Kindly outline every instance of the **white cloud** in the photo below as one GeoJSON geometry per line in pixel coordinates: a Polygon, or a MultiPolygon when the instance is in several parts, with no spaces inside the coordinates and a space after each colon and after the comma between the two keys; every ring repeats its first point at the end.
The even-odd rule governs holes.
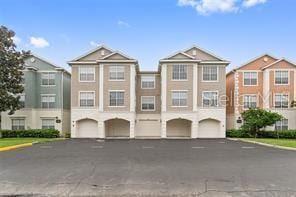
{"type": "Polygon", "coordinates": [[[244,0],[243,5],[243,6],[247,8],[255,6],[259,4],[263,4],[267,2],[267,0],[244,0]]]}
{"type": "Polygon", "coordinates": [[[100,45],[94,41],[90,41],[90,45],[96,47],[98,47],[100,45]]]}
{"type": "Polygon", "coordinates": [[[123,27],[127,28],[131,27],[130,24],[124,21],[120,20],[118,20],[117,23],[117,25],[123,27]]]}
{"type": "Polygon", "coordinates": [[[236,12],[243,8],[248,8],[254,6],[258,4],[262,4],[268,1],[266,0],[178,0],[177,6],[189,6],[195,9],[200,14],[204,15],[208,15],[212,13],[217,13],[236,12]]]}
{"type": "Polygon", "coordinates": [[[20,38],[16,36],[14,36],[15,37],[12,37],[13,42],[14,40],[14,44],[16,44],[16,45],[21,43],[21,38],[20,38]]]}
{"type": "Polygon", "coordinates": [[[41,37],[32,37],[34,36],[30,37],[30,44],[35,47],[38,48],[44,48],[49,46],[49,42],[43,38],[41,37]]]}

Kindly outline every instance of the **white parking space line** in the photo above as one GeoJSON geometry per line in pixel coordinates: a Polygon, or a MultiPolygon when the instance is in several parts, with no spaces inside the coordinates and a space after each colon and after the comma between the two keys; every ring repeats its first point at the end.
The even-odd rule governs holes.
{"type": "Polygon", "coordinates": [[[192,147],[192,149],[204,149],[206,147],[200,146],[194,146],[196,147],[192,147]]]}
{"type": "Polygon", "coordinates": [[[52,146],[40,146],[40,148],[44,148],[44,149],[48,148],[52,148],[52,146]]]}
{"type": "Polygon", "coordinates": [[[151,146],[142,146],[142,149],[153,149],[155,147],[151,146]]]}
{"type": "Polygon", "coordinates": [[[219,143],[224,144],[226,142],[224,141],[219,141],[219,143]]]}
{"type": "Polygon", "coordinates": [[[254,149],[256,147],[248,146],[244,146],[240,148],[244,149],[254,149]]]}
{"type": "Polygon", "coordinates": [[[98,142],[104,142],[106,140],[95,140],[98,142]]]}
{"type": "Polygon", "coordinates": [[[93,146],[90,148],[97,149],[102,149],[104,147],[102,146],[93,146]]]}

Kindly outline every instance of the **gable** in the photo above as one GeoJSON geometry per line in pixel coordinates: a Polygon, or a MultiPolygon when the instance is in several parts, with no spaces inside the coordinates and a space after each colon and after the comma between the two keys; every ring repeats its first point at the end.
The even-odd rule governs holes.
{"type": "Polygon", "coordinates": [[[32,67],[34,67],[38,69],[39,70],[56,70],[57,67],[54,65],[40,58],[35,56],[36,55],[31,55],[25,59],[25,66],[32,67]]]}
{"type": "Polygon", "coordinates": [[[191,59],[193,58],[185,54],[181,53],[178,53],[166,59],[191,59]]]}
{"type": "Polygon", "coordinates": [[[76,60],[77,61],[90,61],[101,59],[111,54],[113,52],[110,50],[105,48],[105,47],[101,47],[96,50],[76,60]]]}
{"type": "Polygon", "coordinates": [[[286,60],[282,59],[283,60],[278,61],[273,64],[269,66],[268,65],[266,69],[295,69],[296,67],[296,65],[286,60]]]}
{"type": "Polygon", "coordinates": [[[132,58],[128,57],[127,56],[122,54],[118,52],[113,52],[115,53],[110,54],[107,56],[106,56],[103,58],[101,59],[108,60],[132,60],[132,58]]]}
{"type": "Polygon", "coordinates": [[[264,68],[266,66],[278,60],[274,58],[269,55],[265,54],[267,55],[260,56],[260,57],[255,59],[248,63],[240,67],[239,70],[260,70],[264,68]]]}
{"type": "Polygon", "coordinates": [[[207,61],[219,61],[223,60],[219,58],[212,54],[210,54],[210,53],[200,49],[196,47],[192,47],[191,49],[185,51],[185,53],[191,56],[195,57],[195,59],[197,59],[207,61]]]}

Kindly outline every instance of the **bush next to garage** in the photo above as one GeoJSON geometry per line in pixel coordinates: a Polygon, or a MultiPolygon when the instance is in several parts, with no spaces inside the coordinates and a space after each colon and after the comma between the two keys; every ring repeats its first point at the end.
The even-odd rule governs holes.
{"type": "Polygon", "coordinates": [[[54,129],[31,129],[27,130],[0,130],[1,134],[3,138],[10,138],[21,137],[25,137],[48,138],[55,138],[59,137],[59,131],[54,129]]]}
{"type": "MultiPolygon", "coordinates": [[[[257,132],[257,138],[274,138],[291,139],[296,139],[296,130],[277,131],[276,131],[264,131],[262,130],[257,132]]],[[[244,138],[248,138],[255,137],[255,135],[248,131],[240,129],[233,129],[227,131],[226,134],[227,137],[244,138]]]]}

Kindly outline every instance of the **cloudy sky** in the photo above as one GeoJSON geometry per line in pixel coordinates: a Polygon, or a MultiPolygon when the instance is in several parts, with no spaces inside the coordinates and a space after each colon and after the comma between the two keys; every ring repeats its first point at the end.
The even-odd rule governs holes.
{"type": "Polygon", "coordinates": [[[126,54],[139,60],[141,70],[157,70],[158,60],[171,54],[178,50],[185,49],[195,44],[212,52],[232,62],[228,70],[264,53],[269,53],[280,58],[285,57],[290,60],[296,61],[296,11],[296,0],[74,0],[44,0],[40,1],[34,0],[0,0],[0,25],[4,25],[14,30],[17,35],[14,39],[20,49],[30,50],[39,55],[63,67],[69,69],[66,62],[90,50],[100,44],[106,45],[113,49],[121,51],[126,54]]]}

